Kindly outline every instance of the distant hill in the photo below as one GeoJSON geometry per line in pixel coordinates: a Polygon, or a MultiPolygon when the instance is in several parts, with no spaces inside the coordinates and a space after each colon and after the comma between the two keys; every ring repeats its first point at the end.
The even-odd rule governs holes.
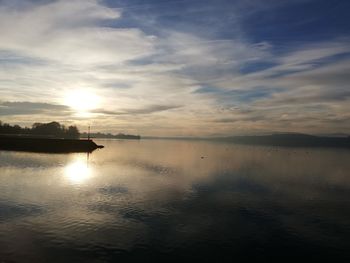
{"type": "Polygon", "coordinates": [[[306,134],[290,133],[284,134],[261,135],[253,136],[233,136],[229,137],[215,138],[216,140],[233,142],[233,143],[253,145],[281,146],[288,147],[327,147],[346,148],[350,148],[350,136],[346,137],[335,137],[315,136],[306,134]]]}
{"type": "MultiPolygon", "coordinates": [[[[137,140],[141,139],[141,136],[137,135],[132,135],[120,133],[115,135],[108,133],[107,134],[103,133],[90,133],[90,138],[102,138],[119,139],[132,139],[137,140]]],[[[84,132],[85,133],[81,133],[80,137],[83,138],[88,138],[88,133],[84,132]]]]}

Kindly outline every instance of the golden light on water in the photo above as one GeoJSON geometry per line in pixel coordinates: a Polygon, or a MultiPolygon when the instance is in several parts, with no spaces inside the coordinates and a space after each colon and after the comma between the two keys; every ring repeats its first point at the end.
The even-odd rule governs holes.
{"type": "Polygon", "coordinates": [[[73,183],[76,184],[84,183],[86,181],[92,176],[92,170],[88,165],[87,161],[82,159],[77,159],[67,165],[64,170],[64,173],[67,179],[73,183]]]}
{"type": "Polygon", "coordinates": [[[68,106],[75,111],[77,116],[84,117],[88,117],[91,115],[91,111],[99,107],[100,101],[100,97],[91,90],[87,89],[75,89],[77,90],[70,91],[66,94],[64,100],[64,104],[68,106]]]}

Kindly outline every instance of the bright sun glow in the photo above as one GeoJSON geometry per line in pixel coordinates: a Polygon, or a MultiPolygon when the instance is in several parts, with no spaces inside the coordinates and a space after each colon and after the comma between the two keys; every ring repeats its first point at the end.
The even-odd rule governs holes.
{"type": "Polygon", "coordinates": [[[79,89],[77,90],[71,91],[66,95],[65,100],[65,104],[75,110],[78,114],[82,115],[87,114],[92,110],[97,108],[100,102],[100,98],[94,93],[89,90],[79,89]]]}
{"type": "Polygon", "coordinates": [[[73,183],[78,184],[82,183],[88,179],[92,175],[92,171],[88,166],[87,162],[83,160],[79,159],[77,159],[71,163],[66,166],[64,172],[65,172],[65,176],[73,183]]]}

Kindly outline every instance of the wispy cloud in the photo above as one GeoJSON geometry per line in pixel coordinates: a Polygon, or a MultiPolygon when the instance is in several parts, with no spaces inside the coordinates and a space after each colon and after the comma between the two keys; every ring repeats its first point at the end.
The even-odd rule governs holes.
{"type": "MultiPolygon", "coordinates": [[[[54,117],[58,120],[73,122],[83,126],[92,121],[102,131],[130,130],[149,135],[199,135],[245,133],[287,129],[304,132],[340,132],[350,128],[349,122],[341,122],[349,117],[349,102],[350,38],[340,34],[336,37],[314,41],[276,42],[259,35],[250,35],[252,26],[259,27],[249,18],[272,12],[282,12],[287,4],[271,0],[263,5],[258,1],[222,1],[222,5],[205,5],[200,1],[171,1],[166,4],[145,3],[141,6],[132,4],[109,6],[100,1],[90,0],[61,0],[50,2],[0,1],[0,92],[1,96],[0,115],[7,121],[28,122],[21,115],[34,115],[33,120],[41,118],[47,120],[54,117]],[[99,116],[89,120],[78,118],[72,109],[64,105],[64,98],[69,90],[88,88],[103,99],[100,107],[92,111],[92,116],[99,116]],[[169,20],[171,16],[179,19],[169,20]],[[211,22],[207,25],[204,18],[211,22]]],[[[282,30],[284,25],[273,24],[273,29],[282,30]]],[[[294,2],[293,8],[307,1],[294,2]]]]}
{"type": "Polygon", "coordinates": [[[132,115],[147,114],[165,111],[178,108],[182,106],[176,105],[151,105],[146,107],[141,108],[123,109],[117,112],[115,111],[110,111],[102,109],[97,109],[92,111],[92,113],[107,115],[132,115]]]}
{"type": "Polygon", "coordinates": [[[49,115],[54,116],[58,114],[60,115],[63,114],[71,114],[71,110],[67,106],[44,103],[22,102],[0,102],[0,116],[11,115],[11,116],[18,115],[37,115],[35,114],[44,115],[49,115]]]}

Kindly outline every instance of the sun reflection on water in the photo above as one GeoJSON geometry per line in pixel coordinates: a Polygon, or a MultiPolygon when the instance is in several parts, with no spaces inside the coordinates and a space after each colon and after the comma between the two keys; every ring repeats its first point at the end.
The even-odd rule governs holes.
{"type": "Polygon", "coordinates": [[[75,160],[67,165],[64,170],[65,175],[71,182],[75,184],[79,184],[83,183],[89,179],[92,175],[92,170],[88,165],[87,161],[82,159],[75,159],[75,160]]]}

